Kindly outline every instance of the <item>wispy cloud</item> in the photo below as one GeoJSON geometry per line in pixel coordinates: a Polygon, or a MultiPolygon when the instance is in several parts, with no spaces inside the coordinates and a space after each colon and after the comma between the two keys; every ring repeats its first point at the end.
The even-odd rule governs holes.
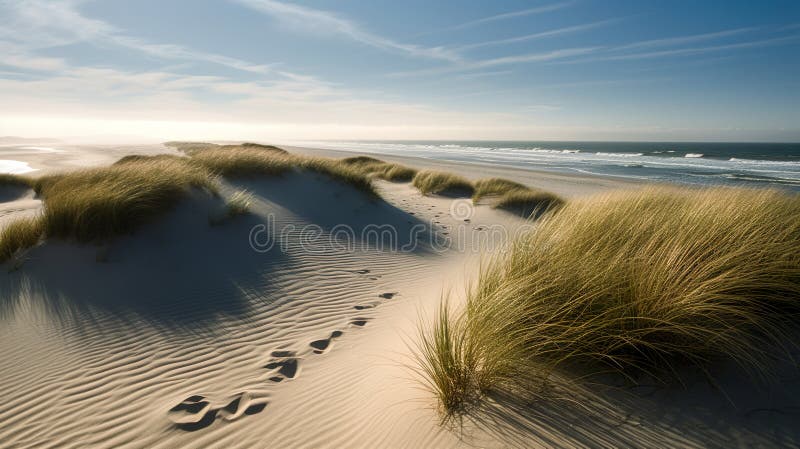
{"type": "MultiPolygon", "coordinates": [[[[602,61],[619,61],[628,60],[651,59],[667,57],[695,55],[708,53],[742,49],[765,47],[785,44],[794,41],[800,40],[800,35],[788,36],[729,44],[697,47],[680,48],[646,52],[623,54],[608,54],[587,58],[582,58],[569,61],[557,61],[552,64],[572,64],[602,61]]],[[[609,48],[609,52],[615,52],[624,47],[609,48]]]]}
{"type": "Polygon", "coordinates": [[[608,60],[617,60],[636,59],[655,58],[669,56],[675,56],[699,54],[711,52],[739,49],[763,47],[767,46],[778,45],[788,42],[798,40],[799,34],[794,36],[790,36],[731,44],[712,46],[688,48],[683,48],[643,53],[639,53],[611,56],[607,57],[608,60]]]}
{"type": "Polygon", "coordinates": [[[237,3],[272,17],[295,30],[324,34],[335,34],[346,37],[362,44],[381,49],[401,52],[412,56],[451,61],[461,61],[460,55],[444,47],[428,47],[403,43],[369,32],[354,22],[338,16],[331,12],[288,3],[271,0],[232,0],[237,3]]]}
{"type": "Polygon", "coordinates": [[[471,79],[491,77],[506,75],[514,72],[511,70],[501,70],[497,71],[488,71],[472,73],[468,73],[457,75],[457,78],[464,79],[471,79]]]}
{"type": "Polygon", "coordinates": [[[616,47],[616,50],[625,50],[641,48],[670,46],[686,44],[709,40],[713,40],[731,36],[739,35],[757,30],[759,28],[753,27],[741,28],[708,33],[649,40],[637,42],[616,47]]]}
{"type": "Polygon", "coordinates": [[[532,53],[466,62],[454,65],[413,71],[402,72],[398,72],[388,75],[392,77],[402,77],[426,75],[434,75],[482,69],[506,65],[537,62],[543,62],[556,60],[589,54],[603,48],[601,47],[585,47],[581,48],[567,48],[538,53],[532,53]]]}
{"type": "Polygon", "coordinates": [[[450,31],[464,29],[493,22],[521,17],[549,12],[565,8],[571,6],[577,2],[573,1],[565,1],[562,2],[539,6],[522,10],[499,14],[486,17],[447,27],[440,29],[436,31],[450,31]]]}
{"type": "Polygon", "coordinates": [[[64,68],[64,61],[58,58],[35,56],[37,50],[79,42],[87,42],[103,46],[116,45],[144,53],[158,58],[212,63],[243,71],[264,74],[272,72],[272,67],[277,64],[258,64],[218,54],[194,50],[180,45],[154,43],[128,35],[112,25],[100,20],[87,17],[81,14],[77,7],[83,2],[74,0],[48,1],[31,0],[22,2],[0,2],[0,11],[7,20],[0,25],[0,47],[6,57],[0,62],[22,68],[37,70],[58,70],[64,68]]]}
{"type": "Polygon", "coordinates": [[[550,30],[526,35],[503,39],[494,40],[464,45],[456,48],[461,51],[489,46],[509,44],[524,42],[540,39],[553,37],[567,34],[580,32],[610,24],[620,19],[610,19],[601,21],[550,30]]]}

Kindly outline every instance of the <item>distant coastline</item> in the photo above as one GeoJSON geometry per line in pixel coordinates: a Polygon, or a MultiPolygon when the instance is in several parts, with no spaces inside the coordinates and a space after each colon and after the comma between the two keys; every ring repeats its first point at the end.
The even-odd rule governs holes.
{"type": "Polygon", "coordinates": [[[309,147],[388,155],[411,156],[461,162],[474,162],[512,167],[570,173],[607,176],[647,181],[668,182],[693,185],[725,185],[745,187],[773,186],[800,190],[800,143],[644,142],[620,142],[538,141],[522,142],[476,141],[308,141],[295,144],[309,147]]]}

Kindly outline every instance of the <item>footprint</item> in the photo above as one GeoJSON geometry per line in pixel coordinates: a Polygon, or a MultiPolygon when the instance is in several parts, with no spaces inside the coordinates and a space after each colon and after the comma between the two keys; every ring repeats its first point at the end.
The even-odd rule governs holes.
{"type": "Polygon", "coordinates": [[[363,305],[358,305],[354,306],[354,309],[359,310],[364,310],[368,309],[373,308],[377,305],[375,304],[367,304],[363,305]]]}
{"type": "Polygon", "coordinates": [[[271,370],[277,370],[277,374],[278,374],[284,377],[277,376],[271,377],[270,380],[274,382],[281,382],[284,378],[291,379],[297,376],[299,369],[299,360],[295,357],[296,353],[293,351],[274,351],[271,356],[276,358],[269,362],[264,367],[271,370]]]}
{"type": "Polygon", "coordinates": [[[398,292],[385,292],[387,293],[382,293],[377,296],[384,299],[392,299],[396,294],[397,296],[398,292]]]}
{"type": "Polygon", "coordinates": [[[333,340],[343,335],[343,332],[337,330],[332,333],[329,338],[317,340],[310,343],[309,345],[314,349],[314,353],[321,354],[327,351],[331,347],[333,340]]]}
{"type": "Polygon", "coordinates": [[[226,406],[221,409],[220,414],[226,421],[232,421],[244,415],[253,415],[263,411],[268,403],[262,399],[254,399],[249,392],[244,392],[234,396],[234,397],[226,406]]]}
{"type": "Polygon", "coordinates": [[[206,427],[213,423],[217,413],[217,409],[212,409],[210,404],[203,396],[197,395],[193,395],[181,402],[168,411],[168,417],[174,424],[178,428],[187,431],[195,431],[206,427]]]}
{"type": "Polygon", "coordinates": [[[361,327],[365,326],[369,320],[366,318],[356,318],[352,320],[351,320],[349,324],[356,326],[361,327]]]}
{"type": "Polygon", "coordinates": [[[354,273],[359,274],[366,274],[370,273],[370,270],[368,269],[363,269],[359,270],[355,270],[354,273]]]}

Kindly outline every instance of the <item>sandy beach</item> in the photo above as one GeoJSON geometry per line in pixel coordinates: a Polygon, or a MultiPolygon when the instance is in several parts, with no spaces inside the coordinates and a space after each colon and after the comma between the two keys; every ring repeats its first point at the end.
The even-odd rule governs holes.
{"type": "MultiPolygon", "coordinates": [[[[724,395],[698,375],[694,383],[680,387],[613,384],[603,389],[575,390],[523,407],[497,402],[457,424],[443,424],[435,400],[415,366],[415,348],[421,322],[432,319],[445,293],[458,305],[479,267],[520,231],[536,224],[484,203],[421,193],[410,184],[375,180],[378,199],[316,173],[297,173],[281,176],[221,181],[223,198],[245,188],[253,197],[250,213],[219,225],[209,225],[218,203],[208,196],[194,195],[157,220],[129,235],[90,244],[50,239],[3,265],[0,271],[0,396],[7,402],[0,414],[0,447],[229,448],[362,447],[366,448],[557,447],[716,447],[793,446],[800,442],[797,420],[797,370],[788,366],[780,381],[757,391],[742,388],[739,375],[721,376],[724,395]]],[[[459,174],[469,179],[502,177],[572,199],[607,191],[639,189],[643,183],[387,155],[383,160],[459,174]]],[[[28,163],[36,176],[80,168],[108,165],[126,155],[178,154],[163,145],[119,146],[75,146],[51,144],[49,150],[0,148],[0,158],[28,163]]],[[[43,205],[30,189],[0,189],[0,227],[18,217],[37,215],[43,205]]],[[[340,158],[358,153],[286,147],[291,153],[340,158]]]]}

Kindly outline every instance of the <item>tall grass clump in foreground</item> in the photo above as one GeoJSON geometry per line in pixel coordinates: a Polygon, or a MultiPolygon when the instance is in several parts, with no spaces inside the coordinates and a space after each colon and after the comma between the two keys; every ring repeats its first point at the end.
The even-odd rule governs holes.
{"type": "Polygon", "coordinates": [[[708,371],[714,361],[729,360],[756,379],[768,376],[770,363],[791,343],[800,295],[800,196],[769,190],[723,189],[696,190],[661,187],[632,192],[613,193],[566,203],[557,214],[547,214],[536,228],[513,243],[511,249],[488,264],[469,293],[464,309],[460,314],[442,314],[430,329],[424,330],[419,358],[423,369],[447,412],[452,412],[472,397],[493,390],[509,390],[525,394],[555,370],[577,373],[569,369],[579,367],[584,375],[613,372],[635,381],[643,373],[665,381],[680,377],[680,367],[690,365],[708,371]]]}
{"type": "Polygon", "coordinates": [[[422,194],[453,194],[471,196],[474,190],[472,183],[464,178],[454,174],[444,172],[425,170],[417,173],[413,180],[413,184],[422,194]]]}
{"type": "Polygon", "coordinates": [[[128,161],[107,167],[87,169],[61,174],[47,176],[37,179],[35,189],[44,202],[43,229],[46,237],[73,238],[80,241],[101,239],[129,232],[141,224],[170,209],[193,188],[216,191],[216,181],[207,170],[189,163],[185,158],[171,158],[155,157],[128,161]]]}

